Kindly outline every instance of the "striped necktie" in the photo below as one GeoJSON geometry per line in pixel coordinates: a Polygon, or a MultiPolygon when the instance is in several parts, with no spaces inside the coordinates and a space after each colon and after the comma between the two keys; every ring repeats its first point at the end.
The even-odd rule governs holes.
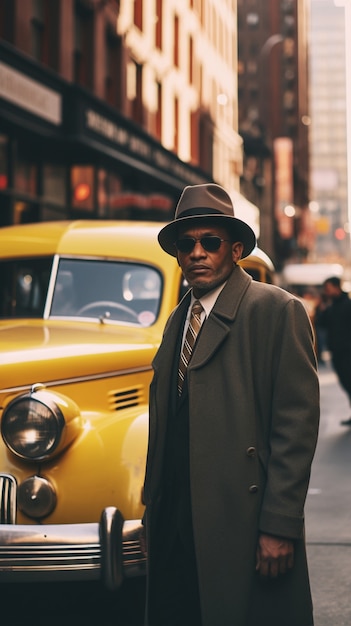
{"type": "Polygon", "coordinates": [[[190,322],[186,334],[180,357],[178,372],[178,395],[181,395],[187,368],[196,340],[198,334],[201,327],[201,313],[203,310],[201,303],[196,299],[191,309],[190,322]]]}

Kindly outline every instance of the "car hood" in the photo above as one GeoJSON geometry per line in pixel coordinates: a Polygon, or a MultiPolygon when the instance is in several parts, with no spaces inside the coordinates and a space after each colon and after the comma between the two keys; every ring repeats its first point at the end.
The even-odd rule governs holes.
{"type": "Polygon", "coordinates": [[[36,320],[21,322],[17,320],[13,322],[0,322],[0,372],[1,388],[6,388],[30,385],[36,382],[46,382],[115,371],[138,367],[149,367],[157,346],[156,332],[149,328],[138,328],[134,327],[86,323],[72,323],[36,320]]]}

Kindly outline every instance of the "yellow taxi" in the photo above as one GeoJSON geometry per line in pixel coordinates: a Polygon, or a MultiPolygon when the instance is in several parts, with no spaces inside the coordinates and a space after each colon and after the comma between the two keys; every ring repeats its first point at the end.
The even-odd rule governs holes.
{"type": "MultiPolygon", "coordinates": [[[[145,560],[141,539],[141,490],[144,476],[148,420],[148,390],[152,375],[151,362],[159,344],[167,318],[187,289],[176,259],[162,251],[156,236],[164,224],[132,222],[83,221],[67,222],[62,221],[0,228],[0,582],[39,581],[102,580],[109,589],[117,589],[123,578],[145,574],[145,560]]],[[[272,283],[274,270],[271,260],[258,249],[241,263],[257,279],[272,283]]]]}

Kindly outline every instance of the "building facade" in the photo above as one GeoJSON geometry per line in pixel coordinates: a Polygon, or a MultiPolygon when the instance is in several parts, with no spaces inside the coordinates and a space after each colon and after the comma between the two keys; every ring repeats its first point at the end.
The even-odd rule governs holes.
{"type": "Polygon", "coordinates": [[[259,235],[258,208],[239,194],[242,165],[242,140],[238,133],[237,68],[237,27],[236,0],[49,0],[2,0],[0,9],[0,225],[22,222],[72,218],[139,218],[168,220],[172,215],[176,201],[184,185],[213,181],[223,184],[235,197],[239,215],[249,215],[249,220],[259,235]]]}
{"type": "Polygon", "coordinates": [[[345,25],[345,2],[330,0],[311,0],[311,105],[311,206],[315,220],[317,232],[315,259],[336,261],[350,264],[350,218],[348,213],[347,118],[346,39],[349,35],[345,25]]]}
{"type": "Polygon", "coordinates": [[[307,0],[238,0],[238,73],[239,131],[244,141],[244,166],[241,183],[242,192],[260,207],[260,218],[261,244],[280,268],[288,258],[303,260],[314,245],[314,227],[309,215],[309,131],[308,46],[309,8],[307,0]]]}

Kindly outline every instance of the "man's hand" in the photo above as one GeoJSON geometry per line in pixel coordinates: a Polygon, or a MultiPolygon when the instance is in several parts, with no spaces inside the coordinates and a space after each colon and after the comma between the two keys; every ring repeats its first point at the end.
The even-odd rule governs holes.
{"type": "Polygon", "coordinates": [[[285,572],[293,567],[294,559],[294,548],[293,541],[265,534],[260,534],[259,536],[256,557],[256,569],[262,576],[275,578],[280,574],[284,574],[285,572]]]}

